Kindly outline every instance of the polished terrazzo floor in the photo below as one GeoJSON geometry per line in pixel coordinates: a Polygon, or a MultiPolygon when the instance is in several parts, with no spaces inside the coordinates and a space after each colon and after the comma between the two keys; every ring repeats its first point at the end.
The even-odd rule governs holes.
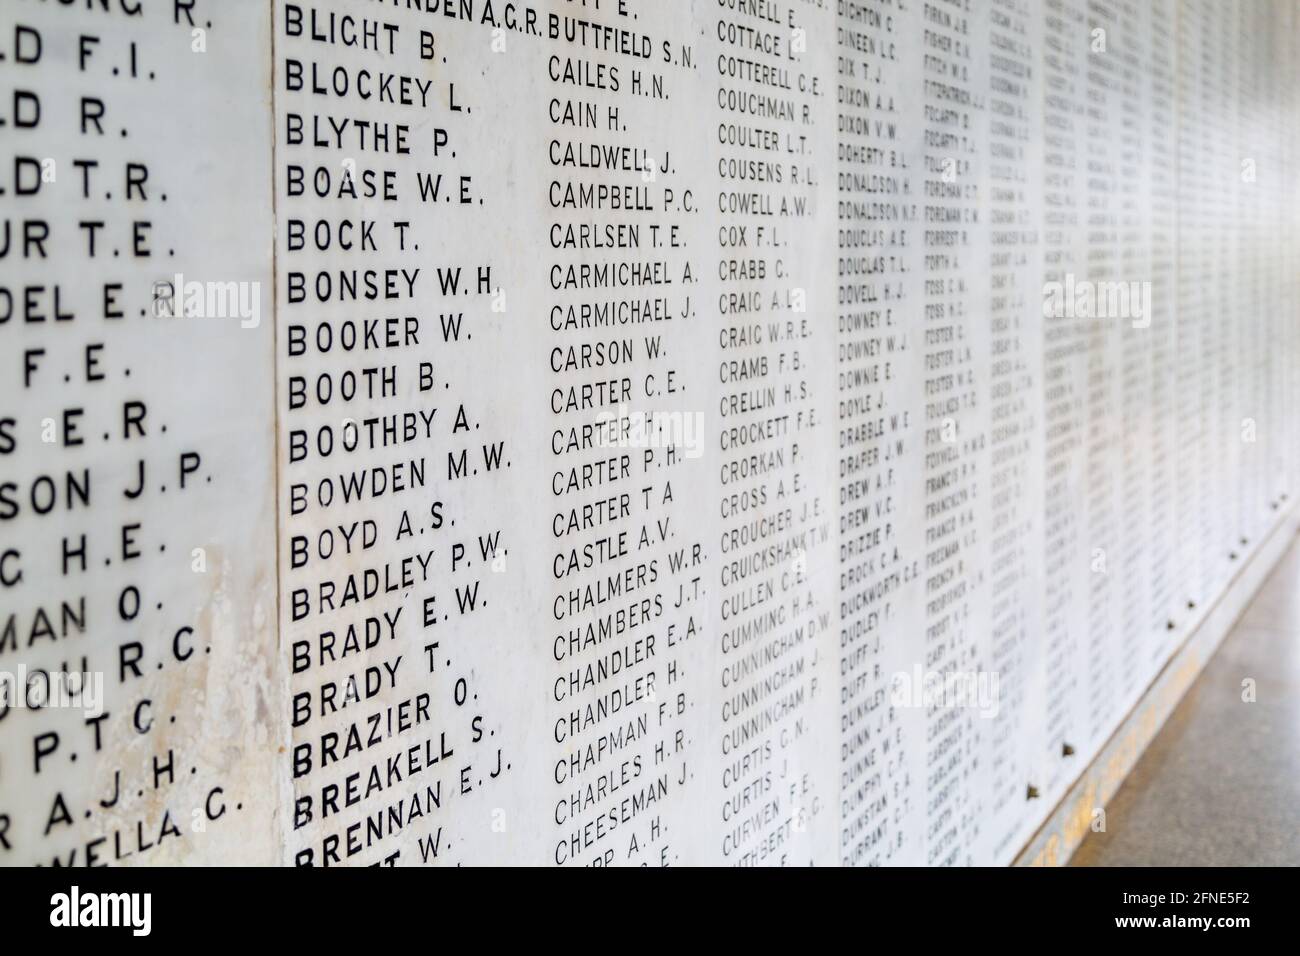
{"type": "Polygon", "coordinates": [[[1091,834],[1076,853],[1070,865],[1107,866],[1207,866],[1300,865],[1300,542],[1297,538],[1106,809],[1106,832],[1091,834]],[[1254,702],[1242,698],[1253,680],[1254,702]]]}

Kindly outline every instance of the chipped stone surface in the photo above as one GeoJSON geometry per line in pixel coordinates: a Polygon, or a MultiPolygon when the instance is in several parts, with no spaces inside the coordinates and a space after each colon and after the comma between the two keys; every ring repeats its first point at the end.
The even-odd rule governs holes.
{"type": "Polygon", "coordinates": [[[0,814],[9,822],[0,855],[5,863],[272,863],[278,860],[277,744],[284,739],[276,633],[273,299],[269,17],[259,4],[206,5],[207,52],[195,52],[196,35],[160,4],[145,3],[139,15],[44,4],[7,4],[1,18],[4,88],[29,91],[39,99],[39,125],[23,128],[6,112],[4,207],[7,251],[0,261],[5,296],[0,394],[5,489],[0,551],[7,554],[0,670],[90,672],[103,681],[102,715],[82,708],[6,709],[0,722],[0,814]],[[195,282],[241,283],[259,305],[262,322],[246,329],[235,316],[173,318],[162,290],[178,273],[195,282]],[[49,228],[43,252],[22,253],[23,223],[49,228]],[[39,161],[40,187],[32,190],[14,157],[39,161]]]}

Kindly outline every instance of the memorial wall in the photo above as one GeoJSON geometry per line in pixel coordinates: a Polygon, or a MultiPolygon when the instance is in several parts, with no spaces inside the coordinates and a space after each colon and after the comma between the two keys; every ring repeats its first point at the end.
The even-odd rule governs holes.
{"type": "Polygon", "coordinates": [[[1004,865],[1016,855],[1291,504],[1300,472],[1300,6],[1275,0],[0,0],[0,748],[0,864],[1004,865]]]}

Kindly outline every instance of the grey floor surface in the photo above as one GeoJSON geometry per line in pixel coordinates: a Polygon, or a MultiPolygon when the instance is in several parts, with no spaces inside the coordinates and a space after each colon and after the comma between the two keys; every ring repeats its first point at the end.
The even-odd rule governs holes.
{"type": "Polygon", "coordinates": [[[1297,538],[1106,809],[1105,832],[1088,835],[1070,865],[1107,866],[1211,866],[1300,865],[1300,542],[1297,538]]]}

